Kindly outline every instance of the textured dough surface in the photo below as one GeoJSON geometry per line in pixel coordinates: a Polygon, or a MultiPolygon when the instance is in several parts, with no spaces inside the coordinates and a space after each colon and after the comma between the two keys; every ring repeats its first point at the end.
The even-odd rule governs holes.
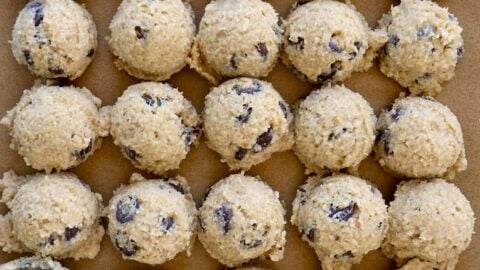
{"type": "Polygon", "coordinates": [[[434,264],[417,259],[413,259],[413,260],[408,261],[408,263],[402,266],[399,270],[435,270],[434,264]]]}
{"type": "Polygon", "coordinates": [[[179,253],[185,251],[190,255],[190,251],[193,245],[197,228],[197,211],[186,180],[180,176],[159,180],[147,180],[138,174],[132,174],[132,184],[123,186],[116,190],[107,210],[109,221],[108,231],[113,243],[124,259],[135,260],[146,264],[157,265],[172,259],[179,253]]]}
{"type": "Polygon", "coordinates": [[[34,75],[46,78],[68,78],[72,80],[81,76],[93,58],[97,45],[97,30],[92,17],[82,5],[70,0],[35,0],[29,2],[20,12],[13,27],[11,45],[13,54],[19,64],[26,65],[34,75]]]}
{"type": "Polygon", "coordinates": [[[96,256],[100,249],[100,243],[104,234],[104,229],[99,223],[99,217],[103,208],[101,196],[93,192],[74,175],[65,173],[53,174],[39,174],[20,177],[11,171],[6,173],[0,181],[0,189],[3,190],[1,201],[6,204],[10,210],[6,215],[0,217],[0,244],[5,252],[31,252],[41,256],[51,256],[58,259],[67,258],[81,259],[85,258],[92,259],[96,256]]]}
{"type": "Polygon", "coordinates": [[[301,78],[321,85],[328,82],[340,82],[350,77],[351,73],[357,71],[365,71],[370,68],[377,51],[386,41],[385,35],[380,31],[371,31],[364,17],[350,4],[346,4],[338,1],[322,0],[315,0],[295,6],[286,20],[285,25],[283,62],[292,69],[301,78]]]}
{"type": "Polygon", "coordinates": [[[17,105],[4,116],[0,123],[8,128],[12,139],[10,147],[18,152],[24,159],[27,165],[31,166],[35,169],[49,172],[53,170],[65,170],[75,166],[86,160],[93,152],[101,146],[101,137],[108,136],[108,121],[104,114],[98,110],[102,102],[85,88],[78,88],[71,86],[62,87],[56,86],[35,85],[29,90],[25,90],[17,105]]]}
{"type": "Polygon", "coordinates": [[[386,75],[394,79],[401,85],[408,88],[413,95],[437,95],[442,89],[442,84],[453,78],[457,62],[464,54],[463,39],[461,35],[462,31],[457,19],[453,14],[449,13],[447,8],[443,8],[431,1],[404,0],[397,6],[393,7],[391,11],[380,20],[380,27],[388,33],[388,41],[381,55],[380,69],[386,75]]]}
{"type": "Polygon", "coordinates": [[[218,84],[222,77],[237,77],[241,76],[258,77],[264,77],[271,71],[277,62],[282,40],[283,29],[280,17],[269,3],[259,0],[214,0],[207,5],[199,27],[199,31],[195,39],[189,62],[191,67],[195,69],[213,84],[218,84]]]}
{"type": "Polygon", "coordinates": [[[210,255],[225,265],[233,267],[259,257],[268,258],[274,262],[282,259],[286,240],[285,223],[285,210],[279,198],[278,192],[273,191],[270,187],[259,179],[241,174],[235,174],[221,180],[210,188],[205,195],[203,204],[199,211],[200,226],[199,239],[210,255]]]}
{"type": "Polygon", "coordinates": [[[364,255],[370,251],[379,248],[385,236],[388,226],[387,208],[379,190],[361,178],[341,174],[323,178],[316,176],[310,177],[305,185],[301,186],[293,203],[293,211],[291,219],[292,224],[297,226],[303,240],[307,241],[314,249],[322,264],[323,269],[329,270],[348,269],[355,263],[359,263],[364,255]]]}
{"type": "Polygon", "coordinates": [[[444,177],[448,179],[453,179],[456,173],[465,170],[467,166],[462,129],[455,115],[445,106],[430,97],[409,97],[397,99],[390,110],[382,112],[377,123],[378,137],[378,142],[374,148],[380,164],[390,172],[398,176],[413,178],[421,178],[444,177]]]}
{"type": "Polygon", "coordinates": [[[173,74],[181,70],[185,65],[194,37],[195,32],[194,15],[190,5],[187,1],[177,0],[149,1],[141,0],[123,0],[110,24],[111,35],[107,38],[112,53],[117,57],[115,63],[118,68],[126,70],[131,75],[141,79],[161,81],[166,80],[173,74]]]}
{"type": "Polygon", "coordinates": [[[266,160],[274,153],[290,149],[293,145],[292,116],[288,105],[270,83],[250,78],[236,78],[228,81],[215,88],[207,95],[203,114],[205,135],[207,139],[207,146],[221,154],[222,161],[227,163],[231,169],[239,169],[248,170],[250,167],[266,160]]]}
{"type": "Polygon", "coordinates": [[[63,266],[59,263],[49,258],[33,257],[23,257],[16,260],[0,265],[0,270],[69,270],[63,266]]]}
{"type": "Polygon", "coordinates": [[[344,86],[329,86],[313,92],[296,108],[294,125],[295,135],[295,153],[307,168],[306,173],[314,172],[321,175],[325,171],[337,171],[348,168],[356,172],[360,162],[368,156],[372,150],[376,136],[375,125],[377,120],[373,110],[368,102],[359,94],[353,92],[344,86]]]}
{"type": "Polygon", "coordinates": [[[123,154],[138,168],[161,175],[169,170],[178,168],[180,163],[186,156],[192,144],[196,144],[200,133],[200,118],[191,103],[183,97],[179,91],[168,84],[152,82],[145,82],[130,86],[122,95],[111,109],[111,133],[115,144],[122,148],[123,154]]]}
{"type": "Polygon", "coordinates": [[[407,260],[416,258],[431,263],[438,269],[453,270],[460,254],[467,248],[470,243],[474,228],[474,214],[469,202],[456,186],[441,179],[434,179],[430,181],[414,180],[402,182],[397,188],[394,199],[389,206],[390,227],[382,249],[387,256],[394,259],[401,265],[407,260]]]}

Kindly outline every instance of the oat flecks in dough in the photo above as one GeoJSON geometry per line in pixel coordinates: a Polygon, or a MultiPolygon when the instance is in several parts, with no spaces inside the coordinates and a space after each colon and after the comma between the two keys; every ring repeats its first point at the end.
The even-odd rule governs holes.
{"type": "Polygon", "coordinates": [[[31,270],[29,269],[36,270],[68,270],[67,268],[63,267],[60,263],[53,260],[49,258],[33,257],[23,257],[18,259],[17,259],[4,264],[0,265],[0,270],[31,270]]]}
{"type": "Polygon", "coordinates": [[[434,179],[429,181],[423,180],[414,180],[402,182],[398,187],[395,193],[395,199],[390,203],[389,212],[390,226],[382,250],[387,256],[396,260],[399,265],[416,258],[432,264],[436,269],[447,270],[453,270],[461,253],[469,246],[474,228],[474,214],[469,202],[456,186],[441,179],[434,179]]]}
{"type": "Polygon", "coordinates": [[[190,51],[195,32],[194,16],[193,11],[188,1],[176,0],[153,1],[137,0],[124,0],[120,5],[117,12],[109,26],[111,33],[107,39],[112,52],[116,57],[115,63],[120,69],[124,69],[131,75],[141,79],[160,81],[167,80],[173,74],[179,71],[187,64],[186,60],[190,51]]]}
{"type": "Polygon", "coordinates": [[[378,139],[374,148],[378,161],[386,170],[395,175],[411,178],[422,178],[443,177],[449,179],[453,179],[456,173],[465,170],[467,166],[462,129],[456,117],[448,108],[430,97],[408,97],[397,99],[390,110],[382,112],[377,123],[378,139]]]}
{"type": "Polygon", "coordinates": [[[348,78],[354,71],[365,71],[370,68],[378,50],[386,41],[386,35],[380,31],[371,31],[363,15],[358,12],[353,5],[343,3],[339,1],[314,0],[301,5],[296,5],[286,20],[285,25],[283,62],[288,66],[301,78],[320,85],[330,83],[340,82],[348,78]]]}
{"type": "Polygon", "coordinates": [[[397,6],[393,7],[391,11],[380,20],[380,26],[383,31],[387,32],[389,41],[385,46],[381,56],[380,69],[386,75],[394,79],[401,85],[408,88],[413,95],[437,95],[442,89],[442,84],[453,78],[456,65],[459,59],[463,57],[464,51],[464,42],[461,35],[462,30],[455,16],[446,9],[431,1],[404,0],[397,6]]]}
{"type": "Polygon", "coordinates": [[[97,31],[92,17],[82,5],[70,0],[35,0],[30,2],[20,11],[13,29],[11,45],[14,56],[19,64],[26,65],[34,75],[45,78],[68,78],[72,80],[81,76],[93,58],[97,47],[97,31]]]}
{"type": "Polygon", "coordinates": [[[293,203],[293,211],[291,219],[292,224],[297,226],[303,240],[307,241],[314,249],[322,264],[323,269],[350,269],[353,263],[359,263],[364,255],[380,246],[385,236],[388,227],[387,208],[379,190],[361,178],[341,174],[323,178],[316,176],[310,177],[305,185],[301,186],[293,203]]]}
{"type": "Polygon", "coordinates": [[[225,265],[232,267],[237,266],[259,257],[277,261],[282,259],[286,240],[285,223],[285,211],[279,198],[278,192],[273,191],[270,187],[259,179],[241,174],[231,175],[215,184],[205,196],[202,206],[199,211],[200,226],[199,233],[199,239],[210,255],[225,265]]]}
{"type": "Polygon", "coordinates": [[[353,92],[344,86],[328,86],[314,91],[296,108],[294,125],[295,133],[295,153],[306,166],[306,173],[314,172],[320,175],[328,171],[339,171],[343,169],[349,169],[352,173],[356,173],[360,162],[368,156],[372,150],[375,139],[375,125],[377,120],[373,110],[368,102],[359,94],[353,92]]]}
{"type": "Polygon", "coordinates": [[[247,170],[252,166],[265,161],[274,153],[290,149],[293,145],[292,116],[288,105],[270,83],[251,78],[238,78],[227,81],[214,89],[207,95],[203,114],[205,134],[208,147],[220,153],[223,162],[227,163],[231,169],[240,169],[247,170]]]}

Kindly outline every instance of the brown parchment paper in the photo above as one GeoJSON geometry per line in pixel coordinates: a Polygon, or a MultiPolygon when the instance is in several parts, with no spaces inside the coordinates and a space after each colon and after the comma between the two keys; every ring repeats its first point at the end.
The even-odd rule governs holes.
{"type": "MultiPolygon", "coordinates": [[[[454,181],[471,202],[476,214],[480,216],[480,183],[478,177],[480,173],[480,93],[477,86],[480,82],[480,0],[438,0],[439,5],[447,6],[458,17],[464,31],[466,55],[457,68],[455,78],[445,85],[444,91],[437,97],[439,101],[449,106],[462,123],[469,164],[467,171],[459,174],[454,181]]],[[[99,48],[92,63],[84,75],[75,81],[76,85],[87,87],[107,105],[113,104],[122,91],[137,80],[116,69],[104,38],[108,33],[108,25],[121,0],[81,0],[93,15],[99,32],[99,48]]],[[[24,89],[31,87],[35,78],[27,72],[26,67],[18,65],[13,58],[8,41],[17,15],[28,0],[0,0],[0,116],[16,104],[24,89]]],[[[114,189],[122,183],[126,183],[134,170],[130,163],[122,157],[121,153],[110,138],[105,139],[102,147],[84,163],[71,170],[103,196],[104,202],[108,203],[114,189]]],[[[108,236],[103,239],[101,251],[94,260],[63,260],[62,264],[71,269],[105,270],[150,269],[220,269],[224,268],[211,258],[197,240],[191,257],[181,254],[171,261],[155,267],[124,260],[111,244],[108,236]]],[[[271,159],[251,169],[248,174],[260,176],[278,192],[288,207],[287,220],[291,214],[291,204],[297,188],[306,178],[303,167],[292,151],[274,154],[271,159]]],[[[206,188],[229,174],[227,166],[221,163],[217,154],[206,147],[202,139],[201,144],[190,152],[180,169],[170,173],[183,175],[191,185],[194,197],[198,205],[206,188]]],[[[376,65],[367,72],[355,74],[345,82],[348,87],[360,93],[371,103],[377,114],[392,103],[403,89],[398,84],[382,75],[376,65]]],[[[288,223],[285,257],[281,262],[254,262],[254,264],[273,269],[320,269],[320,264],[311,248],[299,238],[297,230],[288,223]]],[[[309,93],[314,87],[299,80],[280,63],[267,78],[290,104],[309,93]]],[[[203,107],[203,102],[210,86],[204,79],[187,67],[168,81],[177,86],[200,112],[203,107]]],[[[391,201],[397,180],[388,175],[370,157],[361,164],[360,175],[379,186],[387,202],[391,201]]],[[[8,147],[10,138],[6,129],[0,126],[0,174],[12,168],[19,174],[33,173],[32,169],[27,167],[20,156],[8,147]]],[[[379,17],[400,1],[382,0],[352,0],[359,10],[367,19],[371,27],[376,27],[379,17]]],[[[464,252],[457,266],[458,270],[471,270],[480,268],[480,237],[475,235],[468,250],[464,252]]],[[[394,264],[378,251],[372,251],[354,269],[394,269],[394,264]]],[[[270,0],[281,16],[286,17],[294,0],[270,0]]],[[[209,0],[191,0],[198,23],[209,0]]],[[[0,263],[19,257],[21,254],[7,254],[0,251],[0,263]]],[[[474,228],[480,232],[479,221],[474,228]]]]}

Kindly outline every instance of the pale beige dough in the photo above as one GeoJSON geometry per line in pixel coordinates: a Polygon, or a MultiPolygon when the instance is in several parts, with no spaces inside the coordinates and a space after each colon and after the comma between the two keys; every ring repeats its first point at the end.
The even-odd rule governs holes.
{"type": "Polygon", "coordinates": [[[268,159],[273,153],[287,150],[291,148],[293,144],[292,115],[288,105],[270,83],[250,78],[238,78],[227,81],[215,88],[207,95],[203,114],[205,135],[207,139],[207,145],[221,155],[222,161],[227,163],[231,169],[238,169],[247,170],[251,167],[268,159]]]}
{"type": "Polygon", "coordinates": [[[214,84],[218,84],[223,77],[237,77],[241,76],[256,77],[265,77],[273,68],[277,62],[282,40],[283,29],[280,17],[269,3],[259,0],[214,0],[207,5],[199,27],[199,31],[195,39],[189,60],[190,66],[196,70],[214,84]]]}
{"type": "Polygon", "coordinates": [[[359,94],[353,92],[345,86],[328,86],[318,90],[313,91],[306,99],[301,102],[295,112],[294,128],[295,132],[295,153],[306,166],[306,173],[314,172],[320,175],[327,171],[339,171],[346,168],[356,173],[360,162],[371,153],[376,135],[375,126],[377,119],[369,103],[359,94]]]}
{"type": "Polygon", "coordinates": [[[322,269],[333,270],[350,269],[352,264],[360,262],[364,255],[373,250],[379,248],[385,236],[388,226],[387,207],[379,190],[363,179],[347,175],[341,174],[323,178],[319,176],[314,176],[307,179],[307,183],[299,188],[293,206],[291,221],[293,225],[297,226],[303,240],[307,241],[314,249],[322,264],[322,269]]]}
{"type": "Polygon", "coordinates": [[[102,137],[107,136],[109,128],[107,116],[100,110],[101,100],[94,96],[88,89],[69,86],[63,87],[57,86],[35,85],[29,90],[25,90],[16,106],[6,113],[0,123],[9,129],[12,138],[10,147],[21,155],[27,164],[35,169],[50,172],[54,170],[66,170],[83,162],[97,149],[101,146],[102,137]]]}
{"type": "Polygon", "coordinates": [[[279,198],[279,194],[258,178],[236,174],[221,180],[210,188],[204,196],[203,204],[199,211],[200,226],[199,239],[209,254],[223,264],[232,267],[240,265],[258,257],[267,258],[273,261],[278,261],[283,258],[284,246],[286,242],[285,221],[285,210],[279,198]]]}
{"type": "Polygon", "coordinates": [[[5,215],[0,217],[0,244],[5,252],[29,252],[41,256],[51,256],[58,259],[68,258],[81,259],[93,259],[98,253],[100,249],[100,244],[104,234],[104,229],[100,224],[100,216],[103,208],[101,195],[93,192],[73,174],[68,173],[28,175],[24,177],[18,176],[12,171],[4,174],[0,182],[0,189],[2,193],[1,202],[6,203],[10,211],[5,215]]]}
{"type": "Polygon", "coordinates": [[[388,211],[390,227],[382,249],[387,256],[396,260],[399,265],[411,259],[418,259],[432,264],[436,269],[447,270],[453,270],[461,253],[469,246],[474,230],[474,214],[469,202],[456,186],[441,179],[434,179],[429,181],[423,180],[414,180],[402,182],[397,188],[394,199],[391,203],[388,211]]]}
{"type": "Polygon", "coordinates": [[[323,0],[307,1],[299,5],[295,5],[285,23],[283,62],[292,69],[301,78],[320,85],[331,82],[340,82],[348,78],[354,72],[368,70],[371,66],[377,50],[386,42],[385,34],[380,31],[371,31],[363,15],[358,12],[353,5],[337,1],[323,0]]]}
{"type": "Polygon", "coordinates": [[[123,186],[116,190],[106,211],[109,221],[108,231],[113,244],[122,255],[124,259],[133,260],[144,263],[154,265],[162,264],[167,261],[173,259],[178,253],[186,251],[189,256],[196,236],[197,226],[197,211],[188,185],[185,179],[179,176],[171,178],[147,180],[138,174],[133,174],[131,178],[131,185],[123,186]]]}
{"type": "Polygon", "coordinates": [[[123,154],[138,168],[161,175],[167,171],[178,168],[180,163],[186,156],[192,145],[197,145],[197,140],[200,135],[200,118],[192,105],[177,89],[166,83],[145,82],[130,86],[122,95],[112,107],[107,109],[111,111],[111,133],[115,144],[122,148],[123,154]]]}
{"type": "Polygon", "coordinates": [[[59,263],[49,258],[33,257],[23,257],[18,259],[17,259],[4,264],[0,265],[0,270],[69,270],[63,266],[59,263]]]}
{"type": "Polygon", "coordinates": [[[71,0],[35,0],[29,2],[20,12],[13,27],[11,45],[13,54],[19,64],[26,65],[32,74],[46,78],[68,78],[72,80],[82,75],[94,56],[97,45],[97,30],[92,17],[83,6],[71,0]]]}
{"type": "Polygon", "coordinates": [[[149,0],[123,0],[109,26],[111,34],[107,38],[111,51],[116,57],[115,63],[118,68],[125,70],[131,75],[141,79],[161,81],[169,79],[171,75],[181,70],[185,65],[194,38],[195,28],[193,11],[188,1],[174,0],[153,1],[149,0]]]}
{"type": "Polygon", "coordinates": [[[438,269],[434,267],[434,264],[417,259],[413,259],[411,260],[400,268],[398,269],[401,270],[433,270],[438,269]]]}
{"type": "Polygon", "coordinates": [[[444,177],[448,179],[453,179],[456,173],[465,170],[467,166],[464,143],[461,126],[456,117],[448,108],[430,97],[408,97],[397,99],[390,110],[383,111],[377,124],[378,141],[374,149],[380,164],[389,172],[397,176],[412,178],[421,178],[444,177]]]}
{"type": "Polygon", "coordinates": [[[464,45],[461,28],[456,17],[445,8],[441,7],[433,1],[403,0],[398,6],[392,7],[391,11],[380,20],[380,27],[388,33],[388,41],[381,55],[380,69],[386,75],[394,79],[401,85],[408,88],[413,95],[437,95],[442,89],[442,84],[453,78],[456,65],[458,61],[464,54],[464,45]]]}

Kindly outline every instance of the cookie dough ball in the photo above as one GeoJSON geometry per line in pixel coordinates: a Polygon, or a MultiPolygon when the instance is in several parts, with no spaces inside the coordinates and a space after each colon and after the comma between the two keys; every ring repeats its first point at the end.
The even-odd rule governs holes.
{"type": "Polygon", "coordinates": [[[5,270],[31,270],[29,269],[36,270],[69,270],[61,266],[61,264],[49,258],[33,257],[23,257],[16,260],[0,265],[0,269],[5,270]]]}
{"type": "Polygon", "coordinates": [[[437,95],[442,89],[442,84],[453,78],[455,67],[458,61],[464,55],[463,39],[461,35],[462,30],[455,16],[446,9],[431,1],[403,0],[399,5],[392,8],[391,12],[385,15],[380,21],[380,25],[388,34],[388,41],[381,55],[380,69],[386,75],[394,79],[401,85],[408,88],[413,95],[437,95]]]}
{"type": "Polygon", "coordinates": [[[130,86],[117,101],[111,110],[111,133],[114,139],[114,143],[122,148],[124,156],[130,160],[136,167],[158,174],[162,174],[169,170],[178,168],[180,163],[186,156],[190,149],[192,144],[196,144],[200,133],[200,119],[195,109],[189,101],[185,99],[179,91],[168,84],[151,82],[145,82],[130,86]]]}
{"type": "Polygon", "coordinates": [[[101,137],[108,136],[108,122],[103,111],[99,112],[101,101],[85,88],[50,86],[35,86],[30,90],[25,90],[20,100],[14,108],[8,111],[0,123],[9,129],[12,139],[10,147],[18,152],[24,159],[27,165],[31,166],[35,169],[50,172],[54,170],[66,170],[83,162],[97,149],[101,146],[101,137]]]}
{"type": "Polygon", "coordinates": [[[305,185],[301,186],[293,203],[292,224],[297,226],[303,240],[307,241],[314,250],[321,261],[323,269],[350,269],[352,264],[359,263],[364,255],[380,246],[385,236],[388,225],[387,208],[379,190],[361,178],[341,174],[323,178],[319,176],[310,177],[305,185]]]}
{"type": "Polygon", "coordinates": [[[287,150],[291,148],[293,144],[292,122],[293,118],[288,105],[270,83],[248,78],[239,78],[230,80],[213,89],[206,97],[204,112],[204,127],[208,147],[220,153],[223,162],[227,163],[231,169],[240,169],[247,170],[252,166],[267,160],[273,153],[287,150]]]}
{"type": "Polygon", "coordinates": [[[409,97],[397,99],[390,110],[382,113],[377,124],[378,133],[378,142],[374,148],[380,164],[389,172],[400,177],[421,178],[444,177],[448,179],[453,179],[456,173],[466,169],[467,163],[461,126],[454,114],[445,106],[439,103],[430,97],[409,97]]]}
{"type": "Polygon", "coordinates": [[[103,208],[101,196],[93,192],[73,174],[61,173],[48,175],[44,174],[39,174],[22,177],[16,175],[12,172],[7,172],[0,181],[0,187],[3,191],[1,201],[7,204],[10,212],[0,218],[0,244],[5,252],[31,252],[41,256],[51,256],[56,258],[93,259],[99,251],[102,238],[104,234],[104,229],[99,223],[99,218],[103,208]]]}
{"type": "Polygon", "coordinates": [[[406,264],[399,269],[400,270],[435,270],[434,264],[428,262],[422,261],[418,259],[415,259],[411,260],[406,264]]]}
{"type": "Polygon", "coordinates": [[[181,70],[186,64],[186,59],[189,53],[194,38],[195,28],[193,11],[188,1],[176,0],[153,1],[137,0],[124,0],[120,5],[116,14],[110,24],[111,35],[107,39],[112,52],[116,57],[115,65],[119,68],[125,70],[131,75],[141,79],[162,81],[168,79],[173,74],[181,70]]]}
{"type": "Polygon", "coordinates": [[[376,117],[373,110],[367,101],[359,94],[353,92],[344,86],[330,86],[312,92],[305,100],[301,102],[296,111],[294,126],[295,130],[295,153],[307,168],[306,173],[314,172],[321,175],[326,171],[338,171],[348,168],[356,172],[360,162],[368,156],[372,150],[375,139],[375,132],[376,117]]]}
{"type": "Polygon", "coordinates": [[[322,85],[328,82],[339,82],[345,80],[355,71],[366,71],[371,66],[377,50],[386,42],[386,36],[378,32],[371,31],[365,19],[351,4],[347,4],[337,1],[315,0],[295,6],[291,13],[286,20],[284,40],[284,53],[281,58],[285,64],[293,69],[298,76],[308,81],[322,85]]]}
{"type": "Polygon", "coordinates": [[[186,251],[189,256],[194,242],[197,225],[197,211],[185,179],[180,177],[157,180],[147,180],[138,174],[132,174],[131,185],[121,187],[115,191],[108,208],[109,227],[108,231],[113,243],[124,259],[133,260],[144,263],[154,265],[162,264],[167,261],[173,259],[178,253],[186,251]]]}
{"type": "Polygon", "coordinates": [[[394,259],[400,264],[410,259],[415,258],[434,264],[435,269],[454,269],[460,254],[467,248],[470,243],[474,228],[474,215],[470,203],[456,186],[441,179],[435,179],[430,181],[414,180],[403,182],[399,185],[395,193],[395,198],[390,204],[388,212],[390,226],[382,249],[387,256],[394,259]]]}
{"type": "Polygon", "coordinates": [[[19,64],[26,65],[32,74],[45,78],[68,78],[72,80],[81,76],[93,58],[97,45],[97,31],[92,17],[83,6],[71,0],[35,0],[29,2],[20,12],[13,27],[11,45],[14,56],[19,64]]]}
{"type": "Polygon", "coordinates": [[[285,223],[284,217],[285,211],[279,197],[278,192],[273,191],[270,187],[259,179],[241,174],[231,175],[212,186],[205,196],[199,215],[201,229],[199,233],[199,239],[210,255],[228,267],[234,267],[259,257],[265,257],[275,261],[282,260],[286,240],[285,223]]]}
{"type": "Polygon", "coordinates": [[[242,1],[232,0],[214,0],[207,5],[199,27],[199,31],[194,43],[189,64],[211,82],[216,85],[222,77],[237,77],[241,76],[258,77],[264,77],[272,70],[277,61],[282,41],[283,30],[279,16],[269,3],[259,0],[246,0],[242,1]]]}

